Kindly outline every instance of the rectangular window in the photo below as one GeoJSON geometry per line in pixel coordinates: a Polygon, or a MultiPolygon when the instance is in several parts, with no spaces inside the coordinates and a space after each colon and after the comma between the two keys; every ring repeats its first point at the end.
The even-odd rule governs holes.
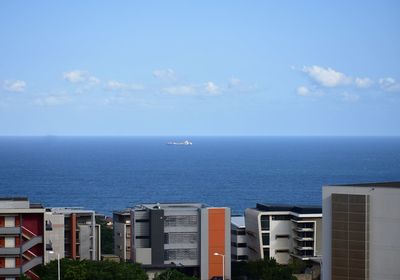
{"type": "Polygon", "coordinates": [[[291,216],[289,215],[274,215],[273,217],[272,215],[272,220],[290,220],[291,218],[291,216]]]}
{"type": "Polygon", "coordinates": [[[15,263],[15,259],[14,257],[8,258],[6,256],[5,261],[5,268],[15,268],[16,262],[15,263]]]}
{"type": "Polygon", "coordinates": [[[269,259],[270,257],[270,252],[268,248],[265,248],[263,249],[264,259],[269,259]]]}
{"type": "Polygon", "coordinates": [[[15,237],[5,237],[5,247],[8,248],[15,248],[15,237]]]}
{"type": "Polygon", "coordinates": [[[262,244],[265,245],[270,245],[270,237],[269,233],[262,233],[262,244]]]}
{"type": "Polygon", "coordinates": [[[13,216],[5,216],[5,227],[15,227],[15,217],[13,216]]]}
{"type": "Polygon", "coordinates": [[[270,220],[269,216],[267,216],[263,215],[262,217],[261,215],[261,230],[269,230],[270,228],[270,220]]]}

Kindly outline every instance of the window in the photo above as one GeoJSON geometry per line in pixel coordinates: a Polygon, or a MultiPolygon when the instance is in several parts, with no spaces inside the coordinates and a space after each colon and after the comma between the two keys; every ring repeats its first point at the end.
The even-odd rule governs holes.
{"type": "Polygon", "coordinates": [[[272,215],[272,220],[290,220],[291,218],[291,216],[289,215],[274,215],[273,217],[272,215]]]}
{"type": "Polygon", "coordinates": [[[167,227],[175,227],[179,226],[186,227],[190,227],[197,226],[197,216],[166,216],[164,222],[164,226],[167,227]]]}
{"type": "Polygon", "coordinates": [[[15,237],[5,237],[5,247],[8,248],[15,248],[15,237]]]}
{"type": "Polygon", "coordinates": [[[231,245],[236,248],[245,248],[246,247],[246,243],[239,243],[231,242],[231,245]]]}
{"type": "Polygon", "coordinates": [[[15,227],[15,217],[13,216],[5,216],[5,227],[15,227]]]}
{"type": "Polygon", "coordinates": [[[262,244],[265,245],[269,245],[270,243],[270,237],[269,233],[262,233],[262,244]]]}
{"type": "Polygon", "coordinates": [[[269,216],[264,216],[266,215],[262,216],[261,217],[261,230],[269,230],[270,228],[270,221],[269,216]]]}
{"type": "Polygon", "coordinates": [[[5,268],[15,268],[16,262],[15,263],[15,258],[13,257],[10,258],[6,257],[5,260],[5,268]]]}
{"type": "Polygon", "coordinates": [[[197,233],[188,233],[176,232],[174,233],[165,233],[164,236],[164,243],[167,244],[186,244],[191,243],[189,244],[197,243],[197,233]]]}
{"type": "Polygon", "coordinates": [[[289,250],[287,249],[279,249],[275,250],[275,253],[289,253],[289,250]]]}
{"type": "Polygon", "coordinates": [[[275,239],[284,238],[289,238],[289,235],[277,235],[276,234],[275,239]]]}
{"type": "Polygon", "coordinates": [[[270,257],[270,252],[268,248],[265,248],[263,249],[264,259],[269,259],[270,257]]]}
{"type": "Polygon", "coordinates": [[[164,251],[164,259],[167,260],[196,260],[197,258],[197,249],[170,249],[164,251]]]}

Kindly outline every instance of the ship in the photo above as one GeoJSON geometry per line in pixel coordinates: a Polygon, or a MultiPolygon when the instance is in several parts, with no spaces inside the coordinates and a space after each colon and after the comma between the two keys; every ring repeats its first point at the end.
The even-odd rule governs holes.
{"type": "Polygon", "coordinates": [[[188,146],[193,145],[193,143],[191,141],[187,140],[186,140],[182,142],[177,142],[173,141],[167,142],[167,145],[173,145],[188,146]]]}

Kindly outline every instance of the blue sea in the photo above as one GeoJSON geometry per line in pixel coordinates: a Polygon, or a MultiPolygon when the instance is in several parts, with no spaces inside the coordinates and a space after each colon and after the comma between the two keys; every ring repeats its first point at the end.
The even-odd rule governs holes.
{"type": "Polygon", "coordinates": [[[81,206],[108,215],[115,210],[147,202],[202,202],[210,205],[231,207],[234,214],[241,214],[246,207],[254,207],[257,202],[272,203],[310,204],[321,205],[321,185],[357,182],[392,181],[400,181],[400,138],[390,137],[190,137],[193,146],[170,146],[165,144],[169,141],[181,141],[187,138],[174,137],[0,137],[0,196],[26,196],[33,202],[39,202],[48,207],[67,206],[81,206]]]}

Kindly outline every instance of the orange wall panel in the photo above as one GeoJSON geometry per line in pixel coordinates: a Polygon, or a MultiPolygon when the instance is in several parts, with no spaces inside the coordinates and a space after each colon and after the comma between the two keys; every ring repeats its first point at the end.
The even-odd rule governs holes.
{"type": "Polygon", "coordinates": [[[209,245],[208,243],[209,265],[209,279],[215,276],[223,276],[222,256],[214,256],[214,253],[225,254],[225,209],[208,209],[208,237],[209,245]]]}

